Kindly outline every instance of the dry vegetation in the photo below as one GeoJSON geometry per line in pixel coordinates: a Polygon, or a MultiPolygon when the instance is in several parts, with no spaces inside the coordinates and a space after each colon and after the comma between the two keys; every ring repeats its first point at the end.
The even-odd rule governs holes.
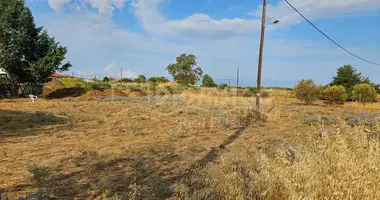
{"type": "Polygon", "coordinates": [[[263,99],[263,110],[268,118],[247,111],[255,102],[254,98],[234,97],[235,91],[214,89],[185,92],[176,95],[156,97],[127,97],[114,100],[86,100],[80,97],[57,100],[40,100],[33,104],[24,99],[0,101],[0,193],[14,198],[34,191],[53,199],[377,199],[380,195],[380,135],[378,122],[380,103],[367,104],[347,103],[342,106],[328,106],[320,102],[307,106],[294,99],[291,91],[273,90],[270,97],[263,99]]]}

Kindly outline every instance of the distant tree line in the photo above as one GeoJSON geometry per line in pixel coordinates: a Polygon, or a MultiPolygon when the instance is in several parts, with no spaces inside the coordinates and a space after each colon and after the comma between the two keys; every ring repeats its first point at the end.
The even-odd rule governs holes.
{"type": "Polygon", "coordinates": [[[307,103],[307,104],[311,104],[318,99],[325,100],[331,103],[336,104],[341,104],[347,101],[358,101],[364,103],[377,101],[377,95],[380,91],[380,85],[374,83],[367,77],[362,76],[352,65],[343,65],[337,69],[337,74],[333,78],[330,84],[323,86],[317,86],[313,80],[309,79],[301,79],[298,83],[294,88],[295,92],[297,98],[307,103]]]}

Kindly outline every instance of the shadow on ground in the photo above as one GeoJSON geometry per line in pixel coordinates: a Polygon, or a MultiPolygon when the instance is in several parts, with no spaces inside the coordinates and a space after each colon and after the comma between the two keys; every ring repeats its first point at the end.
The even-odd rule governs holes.
{"type": "Polygon", "coordinates": [[[0,137],[5,136],[33,135],[37,129],[43,126],[54,125],[59,125],[64,124],[68,122],[68,118],[58,117],[49,113],[37,111],[38,112],[25,112],[9,110],[0,110],[0,137]]]}
{"type": "MultiPolygon", "coordinates": [[[[115,197],[119,199],[166,199],[178,194],[174,186],[184,180],[201,180],[188,185],[195,188],[202,187],[202,177],[197,173],[210,163],[216,161],[226,148],[240,137],[252,121],[247,119],[253,116],[247,116],[246,122],[242,126],[226,139],[218,146],[213,148],[201,158],[192,163],[184,161],[171,146],[137,152],[125,152],[120,155],[108,154],[110,155],[100,155],[96,152],[82,152],[82,154],[74,157],[69,155],[64,159],[57,161],[58,165],[51,173],[67,171],[67,166],[72,166],[69,173],[63,174],[55,174],[51,175],[43,174],[36,174],[43,177],[31,180],[30,185],[19,186],[13,189],[4,190],[0,192],[5,192],[14,193],[17,191],[23,191],[27,188],[32,187],[47,192],[51,199],[105,199],[115,197]]],[[[17,115],[21,118],[17,122],[21,120],[22,113],[13,113],[11,112],[6,115],[17,115]]],[[[28,113],[25,118],[34,118],[36,114],[28,113]]],[[[40,168],[45,169],[41,165],[40,168]]]]}

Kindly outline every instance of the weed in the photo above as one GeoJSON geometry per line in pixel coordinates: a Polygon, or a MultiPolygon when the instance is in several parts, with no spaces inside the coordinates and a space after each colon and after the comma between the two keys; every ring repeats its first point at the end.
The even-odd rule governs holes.
{"type": "Polygon", "coordinates": [[[50,198],[52,197],[54,193],[54,189],[56,185],[56,180],[54,175],[51,170],[48,166],[40,166],[34,165],[29,167],[29,172],[31,176],[30,179],[32,183],[32,185],[38,189],[38,192],[41,196],[41,198],[50,198]]]}

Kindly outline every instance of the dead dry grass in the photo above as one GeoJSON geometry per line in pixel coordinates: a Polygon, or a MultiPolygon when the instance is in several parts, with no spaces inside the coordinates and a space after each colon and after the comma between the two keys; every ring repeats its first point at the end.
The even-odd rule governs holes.
{"type": "Polygon", "coordinates": [[[349,112],[354,114],[364,110],[375,112],[380,111],[380,103],[361,105],[354,103],[348,103],[343,106],[329,106],[319,102],[310,106],[303,105],[291,97],[288,91],[282,93],[274,91],[269,98],[263,99],[262,111],[267,114],[267,121],[255,120],[259,116],[250,114],[248,109],[255,103],[254,98],[238,97],[224,94],[216,94],[218,89],[188,92],[157,98],[128,98],[116,101],[84,101],[79,98],[71,98],[59,100],[41,100],[33,104],[24,99],[0,101],[0,192],[14,197],[49,187],[49,195],[57,199],[375,199],[380,196],[379,135],[377,126],[348,126],[345,121],[345,113],[349,112]],[[339,119],[338,123],[326,125],[318,124],[309,125],[304,122],[305,115],[314,116],[330,116],[339,119]],[[50,185],[38,183],[31,175],[37,172],[45,172],[41,166],[49,166],[49,174],[47,178],[38,180],[51,181],[50,185]]]}

